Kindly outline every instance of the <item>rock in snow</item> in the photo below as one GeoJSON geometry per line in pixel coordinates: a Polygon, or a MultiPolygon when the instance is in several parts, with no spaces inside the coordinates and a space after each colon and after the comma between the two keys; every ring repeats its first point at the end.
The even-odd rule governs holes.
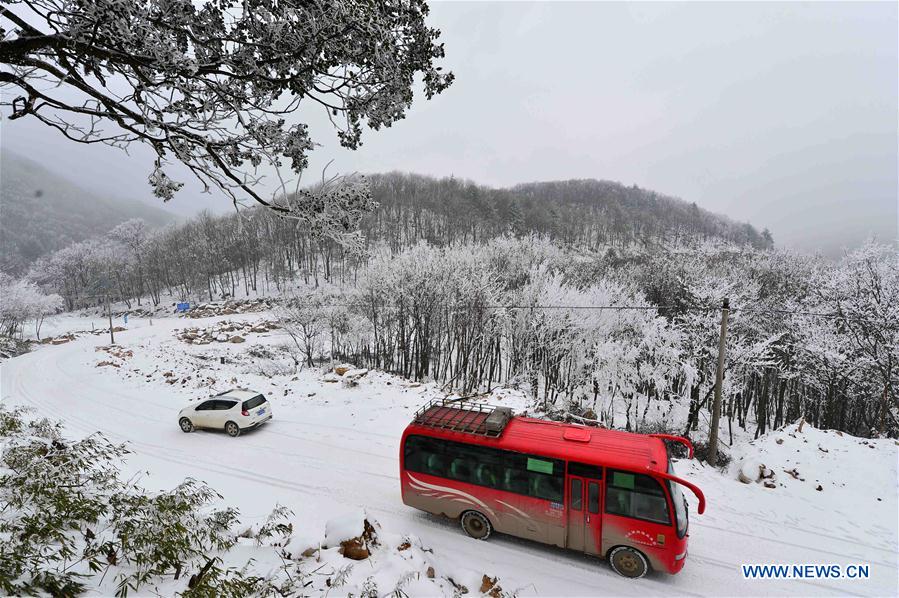
{"type": "Polygon", "coordinates": [[[325,545],[329,547],[337,546],[343,541],[362,536],[365,529],[365,523],[366,515],[363,509],[359,509],[327,521],[325,528],[325,545]]]}

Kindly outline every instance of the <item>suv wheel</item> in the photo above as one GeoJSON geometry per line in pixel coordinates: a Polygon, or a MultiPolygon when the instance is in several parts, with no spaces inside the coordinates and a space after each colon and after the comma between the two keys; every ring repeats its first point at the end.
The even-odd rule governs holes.
{"type": "Polygon", "coordinates": [[[240,435],[241,431],[239,427],[236,423],[230,421],[225,424],[225,430],[228,434],[228,435],[232,437],[236,437],[240,435]]]}
{"type": "Polygon", "coordinates": [[[192,422],[188,418],[182,417],[179,421],[179,425],[182,431],[186,433],[191,433],[194,429],[192,422]]]}

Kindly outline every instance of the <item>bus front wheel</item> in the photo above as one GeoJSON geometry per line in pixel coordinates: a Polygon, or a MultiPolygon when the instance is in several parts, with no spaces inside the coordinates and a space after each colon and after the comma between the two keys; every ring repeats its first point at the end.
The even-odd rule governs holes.
{"type": "Polygon", "coordinates": [[[639,551],[629,547],[619,546],[610,552],[608,558],[610,564],[613,570],[621,576],[636,579],[643,577],[649,570],[649,565],[645,556],[639,551]]]}
{"type": "Polygon", "coordinates": [[[476,511],[466,511],[461,518],[461,525],[466,534],[473,538],[480,540],[486,540],[490,535],[492,531],[492,527],[488,519],[483,515],[476,511]]]}

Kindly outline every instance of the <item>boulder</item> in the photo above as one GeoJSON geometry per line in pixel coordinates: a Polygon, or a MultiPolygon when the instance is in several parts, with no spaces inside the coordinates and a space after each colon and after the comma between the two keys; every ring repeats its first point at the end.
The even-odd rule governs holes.
{"type": "Polygon", "coordinates": [[[235,335],[229,339],[229,342],[234,344],[246,342],[244,338],[238,335],[235,335]]]}
{"type": "Polygon", "coordinates": [[[746,460],[742,465],[738,475],[738,480],[745,484],[749,484],[757,482],[762,476],[764,465],[754,461],[746,460]]]}
{"type": "Polygon", "coordinates": [[[365,560],[371,555],[371,547],[378,544],[377,534],[374,525],[367,520],[363,511],[361,510],[327,521],[325,531],[325,543],[329,546],[339,545],[338,552],[346,558],[353,560],[365,560]]]}
{"type": "Polygon", "coordinates": [[[346,558],[353,560],[362,560],[366,559],[370,556],[370,552],[361,538],[355,538],[341,542],[339,552],[346,558]]]}

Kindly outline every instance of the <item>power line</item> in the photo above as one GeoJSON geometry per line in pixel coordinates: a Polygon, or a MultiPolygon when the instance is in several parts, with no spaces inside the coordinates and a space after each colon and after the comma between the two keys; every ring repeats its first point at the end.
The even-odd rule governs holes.
{"type": "Polygon", "coordinates": [[[867,319],[857,318],[838,313],[811,312],[795,310],[787,310],[771,308],[764,309],[742,308],[731,308],[731,312],[739,311],[746,313],[772,314],[791,315],[800,315],[817,317],[867,321],[867,319]]]}
{"type": "MultiPolygon", "coordinates": [[[[670,310],[684,312],[719,312],[721,308],[716,306],[650,305],[587,305],[501,304],[459,304],[437,303],[427,307],[455,310],[561,310],[584,311],[661,311],[670,310]]],[[[792,315],[862,322],[873,322],[870,319],[850,316],[844,314],[829,312],[817,312],[771,308],[731,307],[730,313],[739,312],[746,314],[773,315],[792,315]]],[[[295,307],[301,307],[394,308],[399,304],[395,302],[374,302],[358,301],[356,302],[299,302],[289,303],[295,307]]],[[[105,295],[84,294],[76,296],[72,299],[104,298],[105,295]]]]}
{"type": "MultiPolygon", "coordinates": [[[[428,306],[435,308],[462,309],[492,309],[577,310],[628,310],[659,311],[667,310],[703,312],[719,312],[722,308],[715,306],[687,306],[665,305],[661,306],[643,305],[549,305],[533,304],[529,305],[453,304],[436,303],[428,306]]],[[[739,312],[748,314],[783,315],[799,315],[813,317],[840,319],[850,321],[871,322],[871,319],[849,316],[844,314],[770,308],[761,309],[749,307],[740,308],[729,308],[730,313],[739,312]]],[[[291,305],[301,307],[354,307],[358,308],[379,307],[396,307],[397,303],[371,302],[333,302],[329,303],[292,303],[291,305]]]]}

